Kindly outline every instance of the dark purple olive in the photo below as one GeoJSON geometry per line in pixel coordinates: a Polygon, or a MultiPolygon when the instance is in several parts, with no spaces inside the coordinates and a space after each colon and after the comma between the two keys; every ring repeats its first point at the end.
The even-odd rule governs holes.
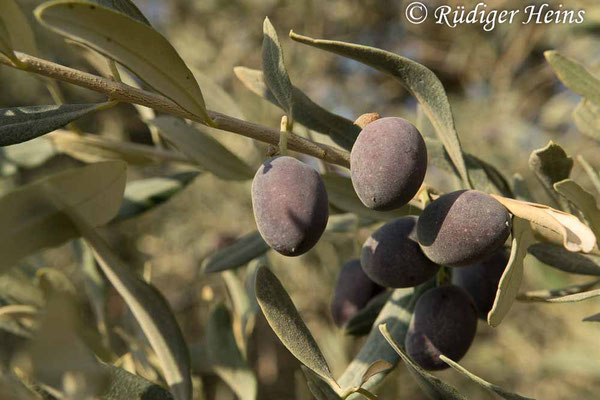
{"type": "Polygon", "coordinates": [[[506,208],[499,202],[485,193],[473,190],[454,192],[441,196],[426,207],[420,216],[417,225],[417,232],[418,240],[425,255],[435,263],[452,267],[469,265],[489,256],[503,245],[510,233],[510,216],[506,208]]]}
{"type": "Polygon", "coordinates": [[[383,291],[384,288],[376,284],[366,276],[361,267],[359,259],[352,259],[343,264],[339,271],[335,284],[334,295],[331,306],[331,310],[334,321],[338,327],[341,327],[369,302],[373,297],[383,291]]]}
{"type": "Polygon", "coordinates": [[[416,232],[417,217],[412,216],[399,218],[387,223],[371,234],[362,247],[361,264],[365,274],[372,280],[383,287],[399,288],[412,287],[420,284],[435,276],[439,269],[438,265],[429,260],[423,253],[417,241],[416,232]]]}
{"type": "Polygon", "coordinates": [[[481,261],[463,268],[457,268],[452,271],[452,283],[468,292],[473,299],[478,310],[479,319],[487,320],[487,316],[493,305],[500,279],[504,271],[509,259],[509,251],[503,247],[487,258],[481,261]]]}
{"type": "Polygon", "coordinates": [[[265,161],[255,175],[252,186],[252,200],[255,219],[259,232],[267,244],[276,251],[287,256],[298,256],[310,250],[319,240],[327,224],[328,218],[328,199],[324,183],[316,170],[294,158],[287,156],[278,156],[265,161]]]}
{"type": "Polygon", "coordinates": [[[467,352],[475,336],[477,325],[477,311],[473,300],[467,292],[457,286],[447,285],[428,290],[418,299],[405,339],[405,347],[408,355],[425,370],[441,370],[449,366],[438,358],[442,354],[451,359],[458,362],[467,352]]]}
{"type": "Polygon", "coordinates": [[[409,202],[417,192],[423,182],[427,167],[427,151],[425,143],[419,131],[409,122],[401,118],[389,117],[376,120],[366,125],[359,135],[351,150],[351,177],[354,188],[361,201],[369,208],[376,210],[390,210],[401,207],[409,202]]]}

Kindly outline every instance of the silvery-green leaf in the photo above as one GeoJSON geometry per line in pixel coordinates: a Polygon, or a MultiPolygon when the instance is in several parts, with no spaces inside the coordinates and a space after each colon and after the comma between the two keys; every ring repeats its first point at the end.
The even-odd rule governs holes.
{"type": "Polygon", "coordinates": [[[350,178],[337,174],[329,173],[322,176],[324,182],[328,193],[329,202],[337,208],[343,211],[357,214],[358,216],[380,221],[385,221],[408,215],[418,215],[421,211],[417,206],[410,203],[397,210],[384,212],[372,210],[366,207],[360,200],[356,194],[352,185],[350,178]]]}
{"type": "Polygon", "coordinates": [[[468,378],[472,381],[478,384],[484,388],[494,393],[507,400],[536,400],[531,398],[518,395],[519,394],[512,393],[496,385],[490,383],[475,375],[464,368],[457,363],[441,354],[440,359],[446,363],[455,370],[468,378]]]}
{"type": "Polygon", "coordinates": [[[370,364],[366,371],[362,376],[360,385],[361,387],[371,378],[376,375],[390,370],[394,368],[394,365],[390,363],[385,360],[377,360],[370,364]]]}
{"type": "Polygon", "coordinates": [[[588,322],[600,322],[600,313],[598,313],[591,316],[585,318],[581,321],[588,322]]]}
{"type": "MultiPolygon", "coordinates": [[[[294,110],[294,120],[307,128],[329,136],[336,144],[347,150],[351,149],[361,129],[350,120],[328,111],[311,100],[308,96],[295,86],[293,86],[292,91],[294,110]]],[[[278,107],[282,108],[273,94],[266,85],[263,72],[244,67],[235,67],[234,72],[237,77],[249,90],[267,100],[278,107]]]]}
{"type": "Polygon", "coordinates": [[[595,290],[587,291],[568,295],[554,298],[550,298],[545,301],[553,303],[565,303],[578,302],[586,300],[600,296],[600,288],[595,290]]]}
{"type": "Polygon", "coordinates": [[[5,147],[2,148],[3,153],[8,161],[20,167],[28,169],[39,167],[58,153],[50,140],[48,140],[49,136],[43,136],[38,138],[22,143],[5,147]]]}
{"type": "Polygon", "coordinates": [[[201,91],[191,72],[171,44],[159,33],[147,25],[119,12],[102,6],[92,5],[82,0],[76,1],[51,1],[43,4],[35,10],[36,17],[45,26],[64,36],[87,45],[127,67],[150,86],[179,104],[183,108],[210,123],[201,91]]]}
{"type": "Polygon", "coordinates": [[[270,248],[265,242],[258,231],[254,231],[239,238],[232,244],[216,252],[203,262],[202,273],[212,273],[237,268],[267,252],[270,248]]]}
{"type": "Polygon", "coordinates": [[[588,99],[598,105],[600,105],[600,81],[595,77],[582,65],[576,61],[569,58],[555,51],[545,51],[544,56],[553,69],[556,74],[563,84],[576,93],[588,99]]]}
{"type": "Polygon", "coordinates": [[[527,184],[525,180],[522,175],[517,173],[513,175],[513,188],[514,194],[516,199],[529,202],[535,202],[527,184]]]}
{"type": "Polygon", "coordinates": [[[584,98],[579,103],[573,112],[573,119],[579,131],[593,139],[600,141],[600,106],[584,98]]]}
{"type": "Polygon", "coordinates": [[[366,335],[370,332],[379,314],[391,296],[393,291],[384,291],[369,301],[367,305],[360,310],[351,318],[347,321],[343,328],[345,334],[356,336],[366,335]]]}
{"type": "Polygon", "coordinates": [[[157,206],[165,202],[189,185],[199,174],[197,171],[190,171],[168,176],[142,179],[130,182],[126,186],[122,205],[117,216],[117,220],[122,220],[136,216],[157,206]]]}
{"type": "Polygon", "coordinates": [[[10,43],[12,49],[24,52],[36,56],[37,50],[34,34],[25,15],[15,0],[2,0],[0,3],[0,31],[3,24],[5,34],[0,33],[0,43],[3,39],[10,43]]]}
{"type": "Polygon", "coordinates": [[[284,63],[283,52],[277,34],[268,17],[264,19],[263,30],[262,57],[263,70],[265,75],[265,81],[270,90],[281,106],[286,112],[290,120],[293,120],[293,104],[292,85],[284,63]]]}
{"type": "Polygon", "coordinates": [[[529,222],[518,217],[514,217],[512,227],[512,242],[509,260],[500,280],[493,305],[487,316],[488,324],[493,327],[497,327],[509,311],[519,291],[523,274],[523,266],[524,260],[527,254],[527,249],[534,240],[529,222]]]}
{"type": "Polygon", "coordinates": [[[389,344],[403,360],[410,372],[424,392],[432,399],[437,400],[466,400],[466,398],[453,387],[423,369],[417,364],[397,345],[387,329],[385,324],[381,324],[379,327],[380,332],[389,344]]]}
{"type": "Polygon", "coordinates": [[[554,186],[555,190],[563,196],[580,210],[585,218],[589,223],[592,230],[595,234],[597,238],[600,237],[600,210],[593,195],[588,192],[571,179],[567,179],[555,183],[554,186]]]}
{"type": "Polygon", "coordinates": [[[371,47],[336,41],[314,39],[291,32],[290,37],[296,41],[350,58],[389,74],[395,78],[415,96],[433,125],[438,136],[444,145],[465,186],[471,187],[468,173],[463,156],[450,105],[443,85],[434,73],[426,67],[416,62],[390,52],[371,47]]]}
{"type": "MultiPolygon", "coordinates": [[[[548,145],[532,152],[529,159],[529,167],[540,181],[551,198],[559,203],[559,199],[554,191],[553,184],[569,177],[574,163],[572,158],[568,156],[564,150],[558,145],[551,141],[548,145]]],[[[568,205],[564,201],[560,203],[563,209],[566,209],[568,205]]]]}
{"type": "Polygon", "coordinates": [[[240,400],[252,400],[256,399],[257,391],[257,382],[256,377],[244,358],[237,346],[233,331],[232,321],[229,312],[225,306],[221,303],[212,310],[207,327],[206,342],[206,348],[211,367],[217,375],[227,383],[237,395],[240,400]]]}
{"type": "Polygon", "coordinates": [[[577,159],[584,169],[592,182],[595,188],[599,195],[600,195],[600,175],[597,170],[592,167],[586,160],[583,156],[579,155],[577,159]]]}
{"type": "Polygon", "coordinates": [[[60,128],[75,120],[80,118],[92,112],[108,107],[112,103],[100,103],[98,104],[71,104],[40,106],[16,107],[4,109],[0,109],[0,146],[7,146],[25,142],[60,128]]]}
{"type": "Polygon", "coordinates": [[[170,387],[177,400],[190,400],[192,396],[191,371],[188,349],[178,324],[168,304],[161,294],[154,287],[137,277],[130,269],[112,250],[101,236],[76,212],[69,212],[69,216],[86,241],[90,244],[100,267],[108,279],[122,297],[135,317],[155,352],[160,363],[166,380],[170,387]]]}
{"type": "Polygon", "coordinates": [[[549,289],[528,291],[520,294],[517,296],[517,300],[527,302],[546,302],[552,299],[585,292],[599,284],[600,280],[597,279],[590,282],[557,289],[549,289]]]}
{"type": "Polygon", "coordinates": [[[549,266],[572,274],[591,275],[600,276],[600,257],[596,257],[592,256],[568,251],[562,247],[546,243],[536,243],[529,247],[528,252],[543,263],[549,266]]]}
{"type": "Polygon", "coordinates": [[[130,0],[86,0],[86,1],[97,4],[104,7],[109,8],[122,13],[140,22],[144,23],[149,26],[151,25],[150,23],[136,5],[130,0]]]}
{"type": "Polygon", "coordinates": [[[300,362],[331,384],[337,386],[326,361],[311,333],[306,326],[286,291],[277,277],[266,267],[259,267],[256,274],[255,291],[258,302],[268,323],[284,345],[300,362]]]}
{"type": "Polygon", "coordinates": [[[319,376],[306,367],[301,364],[301,369],[304,374],[309,389],[313,395],[317,400],[342,400],[341,398],[331,386],[319,376]]]}
{"type": "Polygon", "coordinates": [[[117,213],[121,203],[126,180],[126,165],[119,161],[93,164],[79,168],[71,169],[17,189],[0,198],[0,255],[0,270],[6,269],[23,257],[44,248],[56,246],[79,235],[77,231],[59,208],[44,197],[45,187],[49,187],[61,194],[61,198],[68,207],[77,210],[92,226],[99,226],[108,223],[117,213]]]}
{"type": "Polygon", "coordinates": [[[257,309],[253,307],[252,301],[249,298],[249,294],[243,282],[238,277],[234,271],[229,271],[223,271],[222,276],[227,288],[235,314],[238,319],[242,337],[242,343],[240,343],[240,350],[245,356],[247,353],[247,340],[250,335],[253,328],[255,316],[257,309]]]}
{"type": "Polygon", "coordinates": [[[162,136],[190,159],[199,165],[222,179],[229,180],[245,180],[250,179],[255,175],[249,166],[215,139],[203,132],[201,126],[195,127],[191,126],[182,119],[169,116],[160,116],[147,122],[158,128],[162,136]]]}
{"type": "Polygon", "coordinates": [[[108,383],[101,397],[106,400],[173,400],[172,394],[167,390],[161,386],[147,380],[137,375],[132,374],[118,367],[108,364],[102,364],[109,375],[108,383]]]}

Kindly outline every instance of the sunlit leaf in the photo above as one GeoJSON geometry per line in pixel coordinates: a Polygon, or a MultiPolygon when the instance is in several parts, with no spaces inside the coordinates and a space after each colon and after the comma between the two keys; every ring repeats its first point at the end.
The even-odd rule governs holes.
{"type": "MultiPolygon", "coordinates": [[[[34,56],[37,54],[37,49],[34,34],[25,15],[15,0],[2,0],[0,3],[0,52],[4,53],[6,51],[18,50],[34,56]],[[6,47],[2,49],[3,42],[6,47]]],[[[10,59],[14,56],[8,55],[10,59]]]]}
{"type": "Polygon", "coordinates": [[[124,65],[157,91],[170,98],[188,111],[210,122],[201,91],[191,72],[169,42],[159,33],[144,23],[138,21],[120,12],[100,6],[92,5],[85,1],[51,1],[43,4],[35,10],[36,17],[42,24],[60,34],[87,45],[124,65]]]}
{"type": "Polygon", "coordinates": [[[586,300],[600,296],[600,288],[595,290],[587,291],[582,292],[554,298],[550,298],[545,301],[553,303],[565,303],[578,302],[586,300]]]}
{"type": "Polygon", "coordinates": [[[207,327],[206,347],[211,366],[218,376],[227,383],[241,400],[252,400],[256,399],[257,391],[257,381],[255,375],[246,362],[237,346],[234,336],[231,318],[227,309],[223,304],[219,304],[212,310],[207,327]]]}
{"type": "Polygon", "coordinates": [[[303,321],[289,296],[279,280],[267,267],[259,267],[256,276],[255,291],[258,302],[270,326],[288,350],[303,364],[331,384],[337,386],[332,376],[328,365],[315,340],[303,321]]]}
{"type": "Polygon", "coordinates": [[[149,22],[136,5],[130,0],[86,0],[86,1],[100,5],[120,12],[132,18],[137,20],[150,26],[149,22]]]}
{"type": "Polygon", "coordinates": [[[446,363],[451,367],[474,382],[478,384],[484,388],[494,393],[507,400],[534,400],[534,399],[518,395],[519,394],[512,393],[496,385],[490,383],[475,375],[464,368],[457,363],[441,354],[440,359],[446,363]]]}
{"type": "Polygon", "coordinates": [[[459,139],[456,131],[453,117],[444,87],[435,74],[425,66],[390,52],[371,47],[336,41],[314,39],[291,32],[290,37],[296,41],[350,58],[389,74],[395,78],[415,96],[433,125],[438,136],[442,142],[466,187],[472,187],[462,153],[459,139]]]}
{"type": "Polygon", "coordinates": [[[421,388],[431,399],[440,400],[466,400],[466,397],[459,393],[456,389],[423,369],[418,365],[397,345],[384,324],[379,325],[379,329],[384,338],[402,359],[413,376],[421,388]]]}
{"type": "Polygon", "coordinates": [[[595,188],[599,195],[600,195],[600,173],[589,164],[583,156],[579,155],[577,158],[579,162],[582,166],[586,172],[588,176],[592,182],[595,188]]]}
{"type": "Polygon", "coordinates": [[[563,84],[576,93],[588,99],[598,105],[600,105],[600,81],[595,77],[582,65],[576,61],[565,56],[555,51],[545,51],[544,56],[553,69],[556,74],[563,84]]]}
{"type": "Polygon", "coordinates": [[[578,129],[583,133],[593,139],[600,141],[600,106],[586,99],[582,99],[574,110],[573,113],[573,119],[578,129]]]}
{"type": "Polygon", "coordinates": [[[0,109],[0,146],[7,146],[12,145],[30,140],[60,128],[92,112],[100,110],[111,105],[113,103],[99,103],[97,104],[72,104],[41,106],[15,107],[4,109],[0,109]]]}
{"type": "Polygon", "coordinates": [[[191,160],[222,179],[229,180],[245,180],[250,179],[255,175],[249,166],[215,139],[203,132],[201,127],[196,128],[188,124],[183,120],[175,117],[167,116],[161,116],[147,122],[157,127],[160,131],[162,136],[171,143],[191,160]]]}
{"type": "Polygon", "coordinates": [[[77,237],[78,233],[69,220],[63,215],[62,211],[44,197],[44,188],[49,187],[61,194],[62,201],[70,208],[77,210],[90,225],[99,226],[108,223],[117,213],[121,204],[126,178],[126,165],[122,162],[114,161],[94,164],[60,173],[10,192],[0,199],[0,255],[0,270],[11,266],[20,259],[43,248],[59,245],[70,239],[77,237]]]}
{"type": "Polygon", "coordinates": [[[568,287],[556,289],[550,289],[529,291],[521,293],[517,296],[517,300],[527,302],[545,302],[555,298],[576,294],[582,293],[587,291],[600,283],[600,280],[597,279],[583,284],[573,285],[568,287]]]}
{"type": "Polygon", "coordinates": [[[370,364],[366,371],[363,375],[359,386],[363,386],[369,379],[378,374],[391,370],[394,366],[394,365],[385,360],[377,360],[370,364]]]}
{"type": "Polygon", "coordinates": [[[548,145],[531,153],[529,160],[529,167],[532,169],[536,176],[544,186],[544,188],[552,199],[560,203],[563,209],[568,209],[568,205],[565,201],[560,202],[554,190],[553,186],[556,182],[569,178],[574,163],[572,158],[568,156],[564,150],[558,145],[551,141],[548,145]]]}
{"type": "Polygon", "coordinates": [[[238,277],[234,271],[223,271],[222,276],[227,288],[235,313],[234,317],[237,318],[239,329],[239,335],[241,335],[238,341],[241,352],[245,355],[247,354],[247,342],[254,325],[255,315],[258,310],[258,307],[254,307],[253,301],[250,300],[248,291],[244,284],[238,277]]]}
{"type": "Polygon", "coordinates": [[[589,223],[592,230],[595,234],[597,238],[600,237],[600,210],[593,195],[588,192],[571,179],[566,179],[556,183],[554,185],[555,190],[576,206],[583,214],[585,218],[589,223]]]}
{"type": "Polygon", "coordinates": [[[262,57],[263,69],[266,83],[272,93],[282,107],[286,112],[291,122],[293,119],[293,102],[292,85],[285,66],[282,49],[277,34],[268,17],[264,19],[263,30],[262,57]]]}
{"type": "Polygon", "coordinates": [[[590,275],[600,276],[600,257],[593,256],[570,252],[562,247],[546,243],[536,243],[529,247],[528,252],[543,263],[554,268],[573,274],[590,275]]]}
{"type": "Polygon", "coordinates": [[[530,225],[527,221],[518,217],[514,217],[512,227],[512,243],[510,256],[506,267],[499,282],[498,287],[493,305],[487,316],[488,324],[493,327],[497,327],[509,311],[519,291],[523,275],[523,266],[524,260],[527,254],[527,249],[534,240],[530,225]]]}
{"type": "Polygon", "coordinates": [[[243,236],[230,245],[217,251],[203,262],[202,271],[205,273],[211,273],[218,272],[239,267],[267,252],[270,248],[265,242],[257,230],[243,236]]]}

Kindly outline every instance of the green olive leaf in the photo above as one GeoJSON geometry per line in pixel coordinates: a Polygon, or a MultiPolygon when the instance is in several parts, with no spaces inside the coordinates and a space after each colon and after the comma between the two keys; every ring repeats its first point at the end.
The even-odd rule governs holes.
{"type": "Polygon", "coordinates": [[[100,5],[101,6],[115,10],[149,26],[151,26],[150,22],[147,19],[135,4],[130,0],[85,0],[88,2],[100,5]]]}
{"type": "Polygon", "coordinates": [[[410,203],[397,210],[384,212],[371,210],[362,203],[356,194],[352,185],[350,178],[340,175],[332,173],[326,173],[322,178],[326,187],[330,203],[342,211],[354,213],[361,217],[372,219],[378,221],[388,221],[402,216],[411,215],[417,215],[421,212],[416,203],[410,203]]]}
{"type": "Polygon", "coordinates": [[[107,371],[109,376],[108,383],[100,398],[107,400],[173,400],[173,395],[167,390],[161,386],[145,379],[137,375],[132,374],[118,367],[108,364],[102,364],[107,371]]]}
{"type": "Polygon", "coordinates": [[[554,183],[554,189],[577,207],[583,214],[597,238],[600,238],[600,210],[593,195],[591,194],[571,179],[567,179],[554,183]]]}
{"type": "Polygon", "coordinates": [[[257,379],[252,370],[248,365],[242,354],[237,346],[233,332],[233,328],[230,314],[224,304],[220,303],[212,310],[207,327],[206,342],[207,355],[209,359],[212,370],[231,387],[240,400],[255,400],[257,395],[257,379]]]}
{"type": "Polygon", "coordinates": [[[116,218],[119,221],[139,215],[165,202],[188,186],[199,174],[197,171],[190,171],[169,176],[149,178],[133,181],[128,183],[125,189],[124,198],[122,205],[116,218]]]}
{"type": "Polygon", "coordinates": [[[247,356],[247,342],[254,326],[255,316],[258,310],[258,306],[249,298],[250,294],[244,284],[234,271],[224,271],[222,275],[224,281],[235,312],[234,316],[237,320],[241,337],[239,345],[241,353],[247,356]]]}
{"type": "Polygon", "coordinates": [[[596,244],[596,238],[592,230],[586,225],[573,215],[563,212],[541,204],[531,203],[507,198],[491,194],[491,196],[497,200],[507,208],[510,213],[517,217],[530,221],[534,233],[545,241],[552,243],[562,244],[568,250],[574,252],[582,251],[588,253],[592,251],[596,244]]]}
{"type": "Polygon", "coordinates": [[[150,86],[171,99],[191,113],[203,118],[206,123],[212,123],[206,110],[202,93],[190,70],[169,42],[159,33],[144,23],[138,21],[118,11],[98,5],[94,5],[82,0],[64,1],[45,2],[35,10],[35,16],[43,25],[66,37],[84,44],[124,65],[150,86]]]}
{"type": "Polygon", "coordinates": [[[360,336],[368,334],[371,330],[379,314],[393,293],[392,291],[384,291],[369,301],[366,306],[361,309],[347,321],[343,328],[344,334],[355,336],[360,336]]]}
{"type": "Polygon", "coordinates": [[[512,243],[510,256],[506,267],[499,282],[493,306],[488,315],[487,319],[490,326],[495,327],[499,325],[510,309],[519,291],[523,274],[523,265],[529,245],[533,243],[534,239],[529,222],[516,216],[513,218],[512,231],[512,243]]]}
{"type": "Polygon", "coordinates": [[[243,265],[267,252],[270,248],[265,242],[258,231],[254,231],[243,236],[230,245],[217,251],[203,262],[202,267],[202,273],[214,273],[237,268],[243,265]]]}
{"type": "Polygon", "coordinates": [[[450,105],[444,87],[436,75],[426,67],[418,63],[390,52],[370,47],[336,41],[314,39],[290,32],[290,36],[293,40],[352,59],[391,75],[399,81],[419,102],[435,129],[436,133],[446,149],[466,188],[471,188],[471,184],[463,156],[450,105]]]}
{"type": "MultiPolygon", "coordinates": [[[[176,320],[168,304],[162,295],[152,286],[134,275],[130,269],[112,250],[96,230],[92,227],[76,211],[66,210],[67,214],[87,242],[92,248],[98,264],[108,279],[127,304],[145,334],[161,365],[164,376],[177,400],[190,400],[192,396],[191,369],[187,346],[176,320]]],[[[58,195],[55,191],[51,193],[55,200],[58,195]]]]}
{"type": "Polygon", "coordinates": [[[162,136],[171,143],[191,160],[220,178],[227,180],[247,180],[253,177],[254,173],[249,166],[219,142],[206,133],[202,131],[202,126],[194,127],[185,122],[185,120],[179,118],[168,116],[160,116],[147,122],[152,125],[158,128],[162,136]]]}
{"type": "Polygon", "coordinates": [[[379,329],[384,338],[402,359],[422,390],[432,399],[437,400],[466,400],[466,397],[459,393],[456,388],[442,381],[438,378],[424,370],[418,365],[397,345],[387,329],[385,322],[384,324],[379,325],[379,329]]]}
{"type": "Polygon", "coordinates": [[[578,104],[573,113],[573,120],[576,126],[582,133],[591,138],[600,141],[600,106],[584,98],[578,104]]]}
{"type": "Polygon", "coordinates": [[[555,183],[568,178],[572,170],[574,162],[560,146],[551,141],[548,145],[531,153],[529,160],[529,166],[539,180],[543,185],[549,196],[565,210],[568,209],[568,203],[561,201],[557,196],[553,186],[555,183]]]}
{"type": "Polygon", "coordinates": [[[113,105],[115,103],[100,103],[96,104],[71,104],[40,106],[16,107],[4,109],[0,109],[0,146],[7,146],[25,142],[60,128],[90,113],[104,109],[113,105]]]}
{"type": "Polygon", "coordinates": [[[492,384],[477,376],[467,370],[457,363],[443,355],[439,358],[451,367],[472,381],[478,384],[482,387],[494,393],[507,400],[535,400],[535,399],[522,396],[508,391],[496,385],[492,384]]]}
{"type": "Polygon", "coordinates": [[[314,396],[318,400],[343,400],[331,386],[331,385],[325,381],[318,375],[313,372],[308,368],[301,364],[301,369],[304,374],[309,389],[314,396]]]}
{"type": "Polygon", "coordinates": [[[14,57],[12,50],[18,50],[35,56],[38,53],[34,34],[25,15],[15,0],[3,0],[0,3],[0,52],[4,52],[1,44],[6,43],[11,54],[6,54],[10,58],[14,57]]]}
{"type": "Polygon", "coordinates": [[[572,294],[554,298],[550,298],[545,301],[553,303],[567,303],[578,302],[586,300],[600,296],[600,289],[595,289],[597,290],[586,291],[579,293],[572,294]]]}
{"type": "Polygon", "coordinates": [[[553,245],[548,243],[536,243],[529,247],[528,252],[541,262],[548,266],[573,274],[600,276],[600,257],[571,252],[560,246],[553,245]]]}
{"type": "Polygon", "coordinates": [[[9,58],[14,63],[18,65],[18,59],[14,53],[9,34],[4,22],[1,18],[0,21],[0,54],[2,54],[9,58]]]}
{"type": "Polygon", "coordinates": [[[268,17],[264,19],[263,30],[262,57],[262,62],[265,79],[267,85],[277,101],[286,112],[290,121],[293,121],[293,110],[294,106],[293,102],[292,85],[284,63],[283,51],[276,32],[268,17]]]}
{"type": "Polygon", "coordinates": [[[60,193],[63,200],[69,207],[76,210],[93,226],[99,226],[108,223],[117,213],[121,203],[126,181],[126,164],[118,161],[93,164],[79,168],[71,169],[17,189],[0,198],[0,255],[0,270],[6,269],[24,257],[41,249],[59,245],[78,236],[78,232],[62,213],[61,209],[47,201],[43,196],[44,188],[48,186],[60,193]]]}
{"type": "Polygon", "coordinates": [[[585,283],[557,289],[548,289],[529,291],[522,293],[517,294],[517,301],[528,302],[546,302],[552,299],[585,292],[600,284],[600,279],[595,279],[595,280],[585,283]]]}
{"type": "Polygon", "coordinates": [[[577,159],[584,169],[599,195],[600,195],[600,173],[591,166],[586,160],[583,156],[579,155],[577,159]]]}
{"type": "Polygon", "coordinates": [[[598,313],[591,316],[587,317],[582,320],[584,322],[600,322],[600,313],[598,313]]]}
{"type": "Polygon", "coordinates": [[[255,288],[256,297],[268,323],[284,345],[298,360],[334,387],[338,387],[332,375],[329,367],[315,340],[303,321],[289,296],[279,280],[267,267],[260,266],[256,273],[255,288]]]}
{"type": "Polygon", "coordinates": [[[600,106],[600,81],[595,77],[582,65],[576,61],[565,56],[555,51],[545,51],[544,56],[556,74],[563,84],[576,93],[586,98],[600,106]]]}
{"type": "Polygon", "coordinates": [[[359,387],[361,387],[371,378],[376,375],[381,373],[386,372],[394,368],[394,365],[385,360],[377,360],[371,363],[363,375],[360,383],[359,387]]]}
{"type": "MultiPolygon", "coordinates": [[[[295,86],[292,86],[292,101],[295,121],[310,129],[328,136],[338,145],[347,150],[351,149],[361,129],[351,121],[336,114],[330,112],[312,101],[308,96],[295,86]]],[[[262,71],[241,67],[235,67],[234,72],[237,77],[250,91],[267,100],[278,107],[283,108],[273,94],[266,85],[264,75],[262,71]]]]}

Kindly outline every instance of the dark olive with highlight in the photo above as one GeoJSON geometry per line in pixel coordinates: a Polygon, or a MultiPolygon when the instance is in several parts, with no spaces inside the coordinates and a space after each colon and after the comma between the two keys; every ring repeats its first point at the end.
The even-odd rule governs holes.
{"type": "Polygon", "coordinates": [[[447,285],[428,290],[418,299],[405,339],[405,348],[409,356],[425,370],[441,370],[449,367],[438,357],[442,354],[455,361],[459,361],[467,352],[474,339],[477,327],[477,311],[472,298],[467,292],[457,286],[447,285]]]}
{"type": "Polygon", "coordinates": [[[308,251],[317,243],[325,229],[328,219],[328,199],[324,183],[316,170],[304,163],[292,157],[286,156],[277,156],[269,159],[263,163],[255,175],[252,186],[252,201],[255,219],[259,232],[267,244],[276,251],[287,256],[298,256],[308,251]]]}
{"type": "Polygon", "coordinates": [[[439,266],[427,258],[423,253],[417,241],[416,228],[417,218],[413,216],[407,216],[390,221],[371,234],[362,247],[361,264],[366,275],[372,280],[382,286],[394,288],[403,288],[416,286],[434,277],[439,270],[439,266]]]}
{"type": "Polygon", "coordinates": [[[354,188],[358,196],[365,206],[372,209],[381,211],[399,208],[408,203],[418,191],[424,179],[427,168],[427,151],[425,143],[417,128],[403,118],[388,117],[378,119],[367,124],[361,132],[352,148],[351,155],[351,177],[354,188]]]}
{"type": "Polygon", "coordinates": [[[510,233],[510,214],[502,204],[487,194],[476,190],[464,190],[445,194],[428,205],[423,211],[418,220],[417,229],[418,240],[425,255],[437,264],[454,267],[459,266],[465,266],[479,261],[489,256],[503,245],[510,233]]]}

